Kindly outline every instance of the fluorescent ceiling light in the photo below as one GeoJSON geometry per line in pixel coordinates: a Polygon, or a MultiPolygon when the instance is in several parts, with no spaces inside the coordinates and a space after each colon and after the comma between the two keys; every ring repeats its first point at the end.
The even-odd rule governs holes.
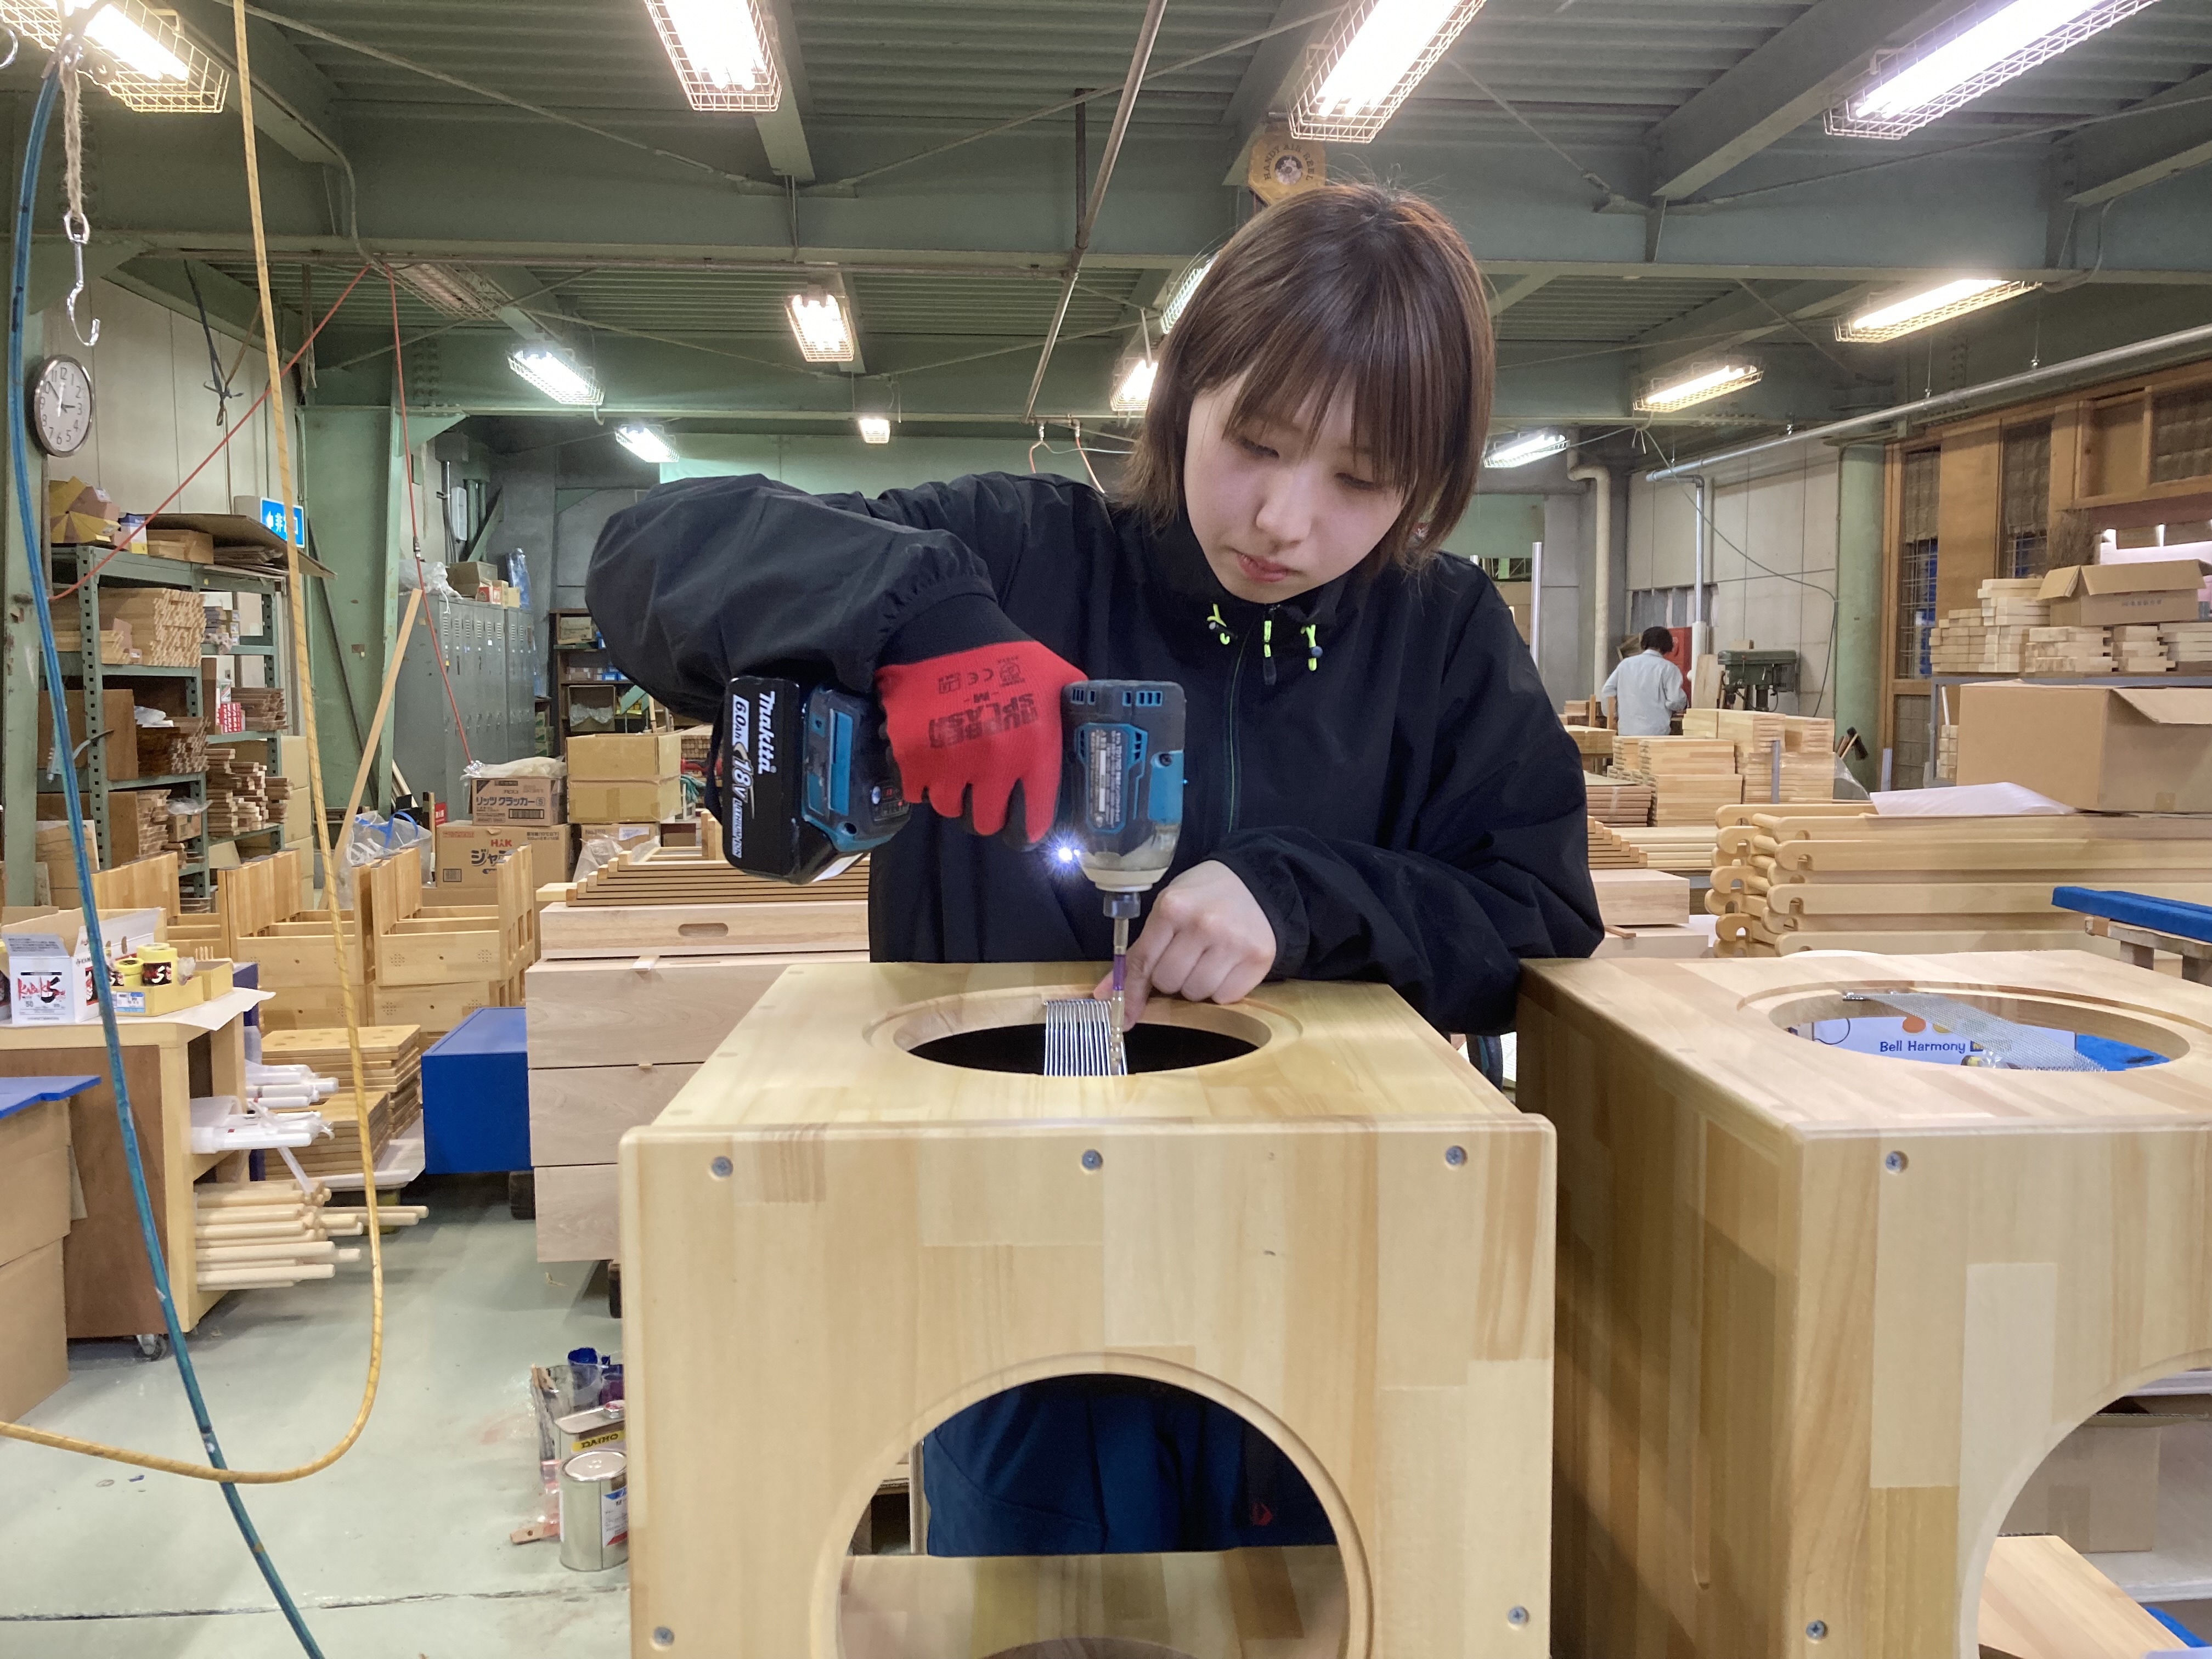
{"type": "Polygon", "coordinates": [[[445,316],[467,320],[497,320],[498,307],[506,303],[508,296],[466,268],[423,263],[394,266],[395,276],[418,298],[445,316]]]}
{"type": "Polygon", "coordinates": [[[616,434],[618,442],[626,449],[643,461],[656,465],[672,463],[679,459],[661,432],[652,426],[641,422],[632,422],[618,427],[616,434]]]}
{"type": "Polygon", "coordinates": [[[820,288],[790,295],[787,306],[790,322],[805,362],[850,362],[854,356],[854,339],[848,320],[837,296],[820,288]]]}
{"type": "Polygon", "coordinates": [[[2154,0],[2008,0],[2008,3],[1979,9],[1961,21],[1931,32],[1897,54],[1879,62],[1872,75],[1827,114],[1826,130],[1837,135],[1892,138],[1902,137],[1973,100],[2142,9],[2154,0]]]}
{"type": "Polygon", "coordinates": [[[872,445],[889,444],[891,434],[891,424],[888,416],[863,415],[857,417],[858,430],[865,443],[872,445]]]}
{"type": "Polygon", "coordinates": [[[770,45],[774,38],[757,0],[646,0],[646,4],[691,106],[696,109],[766,113],[779,108],[783,84],[770,45]]]}
{"type": "Polygon", "coordinates": [[[1537,429],[1518,433],[1500,440],[1485,455],[1483,465],[1496,468],[1516,467],[1565,451],[1571,443],[1566,433],[1553,429],[1537,429]]]}
{"type": "MultiPolygon", "coordinates": [[[[150,9],[138,0],[112,0],[88,21],[83,37],[89,49],[79,64],[82,73],[130,108],[144,112],[218,113],[225,107],[229,76],[177,28],[173,13],[150,9]]],[[[0,21],[48,51],[58,44],[65,21],[90,8],[94,0],[0,0],[0,21]]]]}
{"type": "Polygon", "coordinates": [[[1216,256],[1210,253],[1188,267],[1170,289],[1161,312],[1162,335],[1170,332],[1211,268],[1216,256]]]}
{"type": "Polygon", "coordinates": [[[1838,341],[1863,343],[1886,341],[2034,290],[2039,284],[2001,279],[1961,278],[1924,289],[1887,295],[1855,315],[1838,319],[1835,331],[1838,341]]]}
{"type": "Polygon", "coordinates": [[[1129,362],[1121,374],[1109,398],[1109,408],[1114,413],[1127,415],[1141,414],[1146,407],[1157,372],[1156,362],[1149,358],[1138,358],[1129,362]]]}
{"type": "Polygon", "coordinates": [[[1313,70],[1291,113],[1290,126],[1296,137],[1365,143],[1374,138],[1476,13],[1483,0],[1367,0],[1343,15],[1316,56],[1313,70]]]}
{"type": "Polygon", "coordinates": [[[509,356],[510,368],[556,401],[567,405],[597,407],[604,395],[594,380],[568,360],[558,349],[542,344],[521,347],[509,356]]]}
{"type": "Polygon", "coordinates": [[[1751,363],[1732,362],[1694,371],[1671,380],[1656,381],[1647,392],[1635,400],[1633,407],[1638,412],[1665,412],[1692,406],[1744,389],[1763,380],[1763,369],[1751,363]]]}

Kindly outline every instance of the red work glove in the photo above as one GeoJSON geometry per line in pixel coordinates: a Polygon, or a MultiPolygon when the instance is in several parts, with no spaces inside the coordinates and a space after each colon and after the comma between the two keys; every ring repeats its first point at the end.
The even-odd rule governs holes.
{"type": "Polygon", "coordinates": [[[1041,643],[1024,639],[878,669],[875,681],[903,793],[909,803],[924,799],[942,816],[962,818],[978,835],[997,835],[1006,823],[1013,791],[1021,788],[1027,842],[1040,842],[1052,828],[1064,761],[1060,690],[1085,676],[1041,643]]]}

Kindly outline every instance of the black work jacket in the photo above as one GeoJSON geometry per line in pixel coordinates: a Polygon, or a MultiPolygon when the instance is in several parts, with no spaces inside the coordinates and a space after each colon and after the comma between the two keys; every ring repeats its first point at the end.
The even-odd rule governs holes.
{"type": "MultiPolygon", "coordinates": [[[[1094,678],[1173,679],[1188,695],[1185,819],[1172,874],[1211,858],[1237,872],[1273,924],[1279,976],[1386,981],[1441,1030],[1491,1034],[1511,1026],[1520,958],[1589,955],[1602,933],[1589,874],[1581,766],[1495,586],[1471,562],[1442,556],[1419,574],[1359,569],[1288,602],[1264,606],[1234,599],[1212,575],[1186,520],[1163,532],[1091,488],[1055,476],[988,474],[866,498],[811,495],[758,476],[665,483],[608,521],[592,558],[586,598],[616,664],[686,718],[714,720],[728,677],[770,669],[867,693],[892,635],[933,606],[970,594],[993,599],[1013,624],[1094,678]]],[[[1080,871],[972,834],[924,809],[871,860],[871,952],[878,961],[1101,961],[1111,928],[1080,871]]]]}

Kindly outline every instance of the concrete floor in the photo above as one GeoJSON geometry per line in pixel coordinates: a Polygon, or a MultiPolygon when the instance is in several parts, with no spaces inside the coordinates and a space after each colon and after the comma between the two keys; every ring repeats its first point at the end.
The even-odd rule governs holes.
{"type": "MultiPolygon", "coordinates": [[[[532,1224],[511,1219],[502,1178],[419,1183],[407,1198],[432,1206],[423,1224],[387,1236],[384,1385],[362,1441],[333,1468],[296,1485],[245,1488],[247,1508],[327,1659],[619,1658],[628,1651],[627,1570],[586,1575],[562,1568],[554,1541],[512,1546],[507,1534],[538,1512],[538,1457],[526,1386],[528,1369],[582,1345],[619,1349],[622,1337],[588,1264],[538,1264],[532,1224]]],[[[212,1486],[15,1443],[0,1442],[0,1659],[278,1659],[300,1653],[212,1486]]],[[[342,1267],[337,1280],[232,1293],[189,1340],[227,1459],[234,1466],[283,1467],[319,1455],[352,1420],[365,1371],[369,1300],[366,1267],[342,1267]]],[[[73,1343],[70,1382],[27,1419],[34,1426],[198,1460],[199,1446],[173,1362],[143,1360],[131,1343],[73,1343]]]]}

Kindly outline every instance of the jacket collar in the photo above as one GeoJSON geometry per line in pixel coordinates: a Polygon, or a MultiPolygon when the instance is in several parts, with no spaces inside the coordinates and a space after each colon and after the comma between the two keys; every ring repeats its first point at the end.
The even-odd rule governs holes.
{"type": "Polygon", "coordinates": [[[1178,614],[1187,611],[1191,625],[1201,625],[1209,614],[1217,614],[1239,632],[1270,611],[1293,629],[1314,623],[1325,629],[1347,623],[1374,580],[1374,572],[1365,563],[1326,584],[1276,605],[1264,605],[1232,596],[1212,573],[1185,512],[1179,511],[1173,523],[1163,529],[1147,531],[1152,568],[1158,573],[1170,605],[1178,614]]]}

